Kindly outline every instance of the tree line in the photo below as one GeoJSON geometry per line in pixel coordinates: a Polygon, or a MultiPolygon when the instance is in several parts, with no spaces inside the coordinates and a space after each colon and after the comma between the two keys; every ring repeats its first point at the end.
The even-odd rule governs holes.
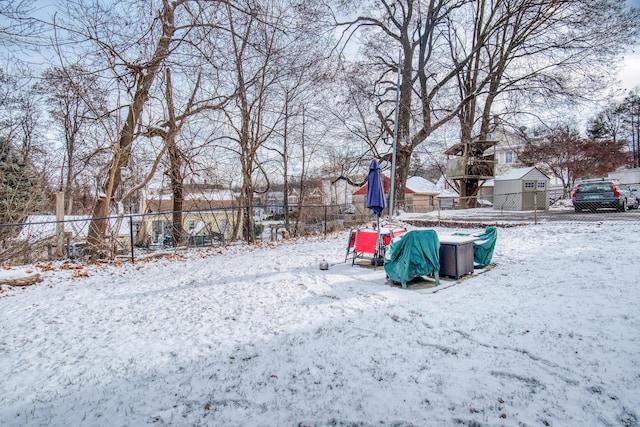
{"type": "MultiPolygon", "coordinates": [[[[0,70],[0,126],[3,212],[1,222],[20,221],[26,214],[50,209],[52,193],[64,191],[67,213],[91,213],[89,244],[98,249],[104,244],[109,213],[124,211],[159,180],[171,189],[174,210],[173,233],[176,243],[184,233],[181,216],[185,183],[206,182],[237,190],[240,198],[236,224],[253,240],[253,197],[279,182],[287,193],[294,178],[303,203],[307,177],[322,176],[361,184],[370,158],[379,158],[389,170],[394,144],[396,156],[395,182],[396,208],[403,209],[405,183],[416,162],[442,168],[446,150],[457,143],[470,168],[456,184],[461,196],[475,196],[482,181],[474,165],[480,164],[492,132],[497,125],[518,128],[524,120],[557,127],[562,110],[606,92],[623,50],[638,39],[640,13],[617,0],[400,0],[303,2],[286,0],[161,0],[61,1],[45,8],[36,0],[0,3],[0,44],[7,60],[0,70]],[[20,179],[21,185],[8,182],[8,171],[20,179]]],[[[638,109],[633,107],[629,126],[612,129],[604,116],[593,117],[593,139],[599,143],[613,139],[631,144],[633,161],[638,162],[638,109]]]]}

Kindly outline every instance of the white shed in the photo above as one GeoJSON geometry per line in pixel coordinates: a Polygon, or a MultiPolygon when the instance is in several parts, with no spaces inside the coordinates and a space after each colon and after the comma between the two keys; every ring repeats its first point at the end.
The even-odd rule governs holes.
{"type": "Polygon", "coordinates": [[[549,207],[549,201],[547,196],[547,192],[550,182],[550,178],[536,167],[525,167],[512,169],[494,179],[494,201],[493,205],[494,209],[505,210],[547,210],[549,207]]]}

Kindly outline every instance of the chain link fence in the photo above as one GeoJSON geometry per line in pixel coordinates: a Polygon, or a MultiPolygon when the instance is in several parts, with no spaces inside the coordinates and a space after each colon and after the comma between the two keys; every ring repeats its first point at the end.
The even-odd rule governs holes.
{"type": "Polygon", "coordinates": [[[594,195],[586,209],[576,209],[573,203],[572,194],[563,194],[563,190],[527,191],[500,194],[484,195],[469,198],[453,197],[438,205],[438,209],[420,219],[412,218],[409,222],[423,226],[436,226],[478,227],[492,225],[504,227],[508,226],[560,221],[580,223],[584,222],[619,221],[617,222],[640,221],[640,185],[620,185],[621,194],[600,200],[594,195]]]}
{"type": "MultiPolygon", "coordinates": [[[[233,243],[272,242],[292,237],[319,235],[350,229],[375,221],[375,216],[362,205],[343,204],[339,205],[318,205],[290,206],[286,215],[282,206],[254,206],[250,208],[222,208],[179,212],[183,228],[181,242],[174,242],[173,231],[174,212],[151,212],[143,214],[127,214],[102,218],[108,223],[105,244],[101,249],[100,260],[128,259],[132,261],[150,256],[175,252],[190,248],[213,248],[233,243]],[[248,223],[253,230],[246,230],[248,223]]],[[[442,226],[446,227],[475,228],[494,226],[505,227],[556,221],[582,223],[612,221],[640,221],[640,210],[632,198],[623,209],[595,203],[592,209],[576,212],[571,200],[558,191],[532,191],[495,195],[482,195],[470,198],[450,197],[440,198],[433,209],[425,212],[398,212],[393,217],[395,222],[424,227],[442,226]]],[[[0,224],[0,265],[22,265],[54,260],[67,260],[84,261],[88,259],[87,234],[91,220],[90,216],[66,216],[63,221],[56,221],[55,216],[31,215],[21,224],[0,224]]],[[[623,189],[634,197],[640,203],[640,192],[629,189],[623,189]]]]}
{"type": "MultiPolygon", "coordinates": [[[[188,248],[210,248],[234,243],[276,241],[292,237],[324,234],[351,228],[370,220],[371,214],[368,209],[358,208],[351,204],[335,205],[317,205],[291,206],[288,213],[283,212],[283,207],[265,206],[255,206],[251,208],[222,208],[184,211],[180,212],[182,231],[180,241],[174,242],[175,232],[173,228],[175,212],[151,212],[143,214],[126,214],[102,218],[107,224],[105,244],[100,250],[100,260],[129,259],[133,261],[156,254],[179,251],[188,248]],[[253,228],[247,231],[247,223],[253,228]]],[[[22,224],[0,224],[0,264],[13,265],[22,265],[55,260],[87,260],[90,248],[86,245],[91,216],[65,216],[65,220],[56,220],[54,215],[30,215],[22,224]]]]}

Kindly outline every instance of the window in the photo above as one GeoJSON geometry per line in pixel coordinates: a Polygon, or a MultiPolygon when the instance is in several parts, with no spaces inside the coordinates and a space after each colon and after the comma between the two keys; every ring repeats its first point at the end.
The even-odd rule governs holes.
{"type": "Polygon", "coordinates": [[[524,184],[524,188],[527,189],[534,189],[535,187],[535,182],[533,181],[525,181],[524,184]]]}
{"type": "Polygon", "coordinates": [[[605,193],[615,191],[611,183],[603,182],[605,183],[596,183],[580,184],[576,191],[579,193],[605,193]]]}
{"type": "Polygon", "coordinates": [[[506,164],[513,163],[513,153],[512,151],[508,151],[506,152],[505,153],[505,162],[506,164]]]}
{"type": "Polygon", "coordinates": [[[537,184],[537,188],[540,190],[544,190],[545,188],[545,181],[538,181],[537,184]]]}
{"type": "Polygon", "coordinates": [[[195,229],[195,222],[194,220],[190,220],[188,223],[188,227],[189,231],[191,231],[195,229]]]}
{"type": "Polygon", "coordinates": [[[171,221],[155,220],[157,221],[152,221],[152,243],[163,243],[166,237],[170,236],[171,228],[172,224],[171,221]]]}

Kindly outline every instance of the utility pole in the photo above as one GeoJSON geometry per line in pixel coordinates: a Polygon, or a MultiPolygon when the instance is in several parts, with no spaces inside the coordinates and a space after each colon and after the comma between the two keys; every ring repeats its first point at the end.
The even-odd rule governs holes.
{"type": "Polygon", "coordinates": [[[394,191],[395,185],[396,163],[396,151],[398,132],[398,126],[399,104],[400,92],[401,60],[401,52],[399,52],[398,57],[397,82],[394,128],[392,151],[392,160],[390,181],[389,202],[389,222],[393,221],[392,220],[394,209],[394,191]]]}

